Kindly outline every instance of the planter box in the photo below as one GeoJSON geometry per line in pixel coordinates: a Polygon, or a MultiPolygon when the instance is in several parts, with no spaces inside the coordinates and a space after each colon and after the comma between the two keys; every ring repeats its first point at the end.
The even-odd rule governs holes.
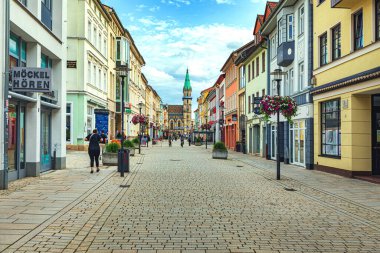
{"type": "Polygon", "coordinates": [[[228,155],[228,151],[214,150],[212,153],[212,158],[215,159],[227,159],[228,155]]]}
{"type": "Polygon", "coordinates": [[[110,153],[106,152],[102,154],[102,161],[103,165],[112,166],[117,166],[118,164],[118,153],[110,153]]]}
{"type": "Polygon", "coordinates": [[[135,154],[135,148],[126,148],[130,150],[129,151],[130,156],[134,156],[135,154]]]}
{"type": "Polygon", "coordinates": [[[201,146],[202,145],[201,142],[195,142],[195,146],[201,146]]]}

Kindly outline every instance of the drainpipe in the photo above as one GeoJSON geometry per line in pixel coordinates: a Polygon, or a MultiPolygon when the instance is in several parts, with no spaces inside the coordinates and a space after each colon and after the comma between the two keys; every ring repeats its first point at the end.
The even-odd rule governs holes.
{"type": "MultiPolygon", "coordinates": [[[[307,3],[308,9],[308,14],[309,12],[308,19],[309,28],[308,37],[308,48],[309,46],[308,55],[309,59],[308,70],[309,71],[308,76],[308,80],[309,84],[310,84],[313,77],[313,54],[314,56],[313,47],[313,5],[311,0],[308,5],[307,3]]],[[[305,164],[307,169],[313,169],[314,161],[314,123],[313,118],[312,118],[307,121],[310,123],[310,126],[307,126],[307,129],[309,129],[310,151],[307,153],[311,154],[309,164],[305,156],[305,164]]],[[[311,94],[310,93],[311,87],[308,94],[307,94],[309,102],[309,103],[313,103],[313,98],[311,94]]]]}
{"type": "Polygon", "coordinates": [[[3,22],[5,21],[5,45],[4,50],[5,50],[4,54],[5,60],[4,62],[5,66],[3,91],[4,103],[4,115],[3,113],[4,118],[3,122],[4,126],[4,131],[3,135],[4,141],[3,169],[3,182],[1,186],[2,189],[8,189],[8,157],[7,153],[8,145],[8,100],[9,78],[9,47],[10,25],[10,0],[5,0],[5,16],[3,22]]]}
{"type": "MultiPolygon", "coordinates": [[[[270,65],[271,59],[270,53],[271,51],[271,45],[270,41],[269,36],[261,36],[266,40],[267,44],[267,55],[266,53],[267,59],[267,69],[266,67],[267,73],[267,95],[269,94],[271,86],[270,83],[270,72],[271,72],[270,68],[271,64],[270,65]]],[[[266,159],[269,160],[270,160],[269,154],[269,150],[268,141],[270,138],[270,128],[269,130],[267,123],[266,125],[266,141],[265,145],[266,151],[265,149],[266,155],[266,159]]]]}

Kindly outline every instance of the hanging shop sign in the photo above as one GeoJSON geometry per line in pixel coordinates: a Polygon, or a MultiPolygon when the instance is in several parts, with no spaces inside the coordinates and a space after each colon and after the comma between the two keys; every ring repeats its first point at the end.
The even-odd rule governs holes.
{"type": "Polygon", "coordinates": [[[35,68],[19,67],[15,67],[11,69],[12,75],[12,90],[18,92],[16,91],[25,92],[51,92],[51,68],[35,68]]]}

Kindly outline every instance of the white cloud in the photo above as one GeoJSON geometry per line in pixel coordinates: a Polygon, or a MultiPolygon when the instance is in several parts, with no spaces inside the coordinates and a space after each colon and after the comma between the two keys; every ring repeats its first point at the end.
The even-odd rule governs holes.
{"type": "Polygon", "coordinates": [[[181,7],[181,5],[190,5],[191,3],[191,1],[189,0],[161,0],[162,5],[163,4],[174,5],[178,7],[181,7]]]}
{"type": "Polygon", "coordinates": [[[156,20],[150,17],[140,18],[140,22],[147,28],[141,36],[135,37],[135,41],[146,62],[146,66],[142,69],[148,80],[150,85],[156,88],[165,103],[182,103],[181,96],[187,66],[189,70],[193,90],[193,108],[195,108],[196,98],[200,95],[200,91],[208,87],[212,86],[220,74],[220,70],[232,51],[245,44],[252,39],[251,31],[247,28],[235,27],[219,24],[203,25],[184,27],[179,27],[176,22],[156,20]]]}
{"type": "Polygon", "coordinates": [[[216,3],[219,4],[228,4],[232,5],[236,3],[235,2],[234,0],[216,0],[216,3]]]}

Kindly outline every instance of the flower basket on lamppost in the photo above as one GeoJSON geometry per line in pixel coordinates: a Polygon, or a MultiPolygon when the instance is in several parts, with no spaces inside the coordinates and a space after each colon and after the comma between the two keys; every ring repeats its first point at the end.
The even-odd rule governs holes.
{"type": "Polygon", "coordinates": [[[264,96],[260,102],[260,113],[264,115],[264,120],[268,121],[271,116],[277,114],[277,123],[276,146],[276,152],[277,174],[277,180],[280,180],[280,157],[279,152],[280,148],[279,147],[280,139],[278,138],[279,132],[279,123],[280,113],[290,122],[292,122],[292,117],[296,116],[297,110],[297,105],[295,101],[291,98],[286,96],[280,96],[280,84],[283,75],[287,75],[280,69],[275,69],[271,74],[274,78],[277,83],[277,94],[273,96],[264,96]]]}

